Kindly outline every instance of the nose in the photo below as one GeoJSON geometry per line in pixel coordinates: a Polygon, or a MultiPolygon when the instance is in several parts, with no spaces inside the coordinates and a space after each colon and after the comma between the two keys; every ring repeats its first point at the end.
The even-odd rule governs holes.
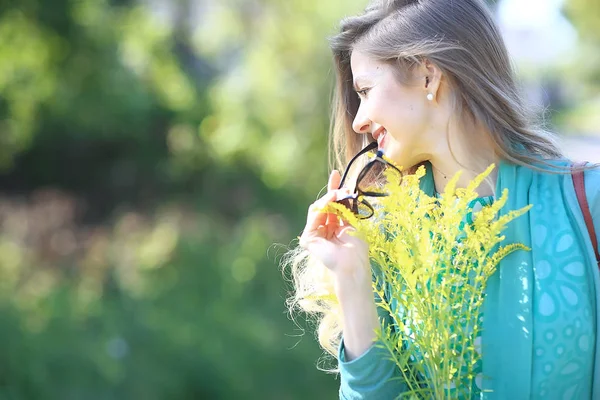
{"type": "Polygon", "coordinates": [[[371,127],[372,123],[365,115],[361,113],[359,108],[359,110],[356,116],[353,121],[352,125],[353,129],[356,133],[363,134],[369,133],[371,131],[371,127]]]}

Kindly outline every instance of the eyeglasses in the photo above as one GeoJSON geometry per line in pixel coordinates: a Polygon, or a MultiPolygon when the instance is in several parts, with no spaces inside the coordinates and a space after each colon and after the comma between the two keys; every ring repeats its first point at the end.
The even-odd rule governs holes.
{"type": "MultiPolygon", "coordinates": [[[[367,219],[373,216],[375,212],[373,206],[363,197],[384,197],[389,194],[383,191],[378,191],[372,186],[368,187],[365,179],[377,163],[380,163],[387,168],[391,168],[392,173],[398,175],[397,182],[399,185],[402,181],[402,172],[392,164],[383,159],[383,150],[378,150],[376,154],[362,169],[357,176],[356,183],[351,195],[337,201],[346,207],[356,215],[359,219],[367,219]]],[[[355,160],[364,154],[377,148],[378,144],[376,142],[372,142],[360,151],[351,159],[346,168],[340,182],[339,189],[342,188],[347,177],[351,167],[355,160]]]]}

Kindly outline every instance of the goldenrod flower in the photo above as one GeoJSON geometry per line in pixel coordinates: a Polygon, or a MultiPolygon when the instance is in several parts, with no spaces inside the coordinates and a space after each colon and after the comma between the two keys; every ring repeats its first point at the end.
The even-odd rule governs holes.
{"type": "Polygon", "coordinates": [[[528,211],[528,207],[498,216],[500,209],[505,205],[508,194],[506,190],[492,205],[484,207],[474,215],[472,223],[464,223],[466,216],[473,212],[469,204],[478,197],[476,189],[493,169],[493,164],[464,189],[455,188],[459,173],[452,179],[439,197],[429,196],[419,189],[419,181],[425,174],[424,167],[419,168],[415,174],[406,176],[401,185],[388,185],[389,196],[381,198],[377,204],[377,215],[372,219],[360,220],[338,203],[329,206],[357,229],[356,234],[364,238],[370,245],[370,257],[374,267],[373,287],[378,299],[378,306],[390,313],[390,321],[383,321],[378,336],[400,369],[409,389],[404,398],[471,398],[473,390],[474,368],[481,358],[476,340],[482,330],[481,315],[487,280],[495,271],[500,260],[515,250],[529,250],[521,244],[499,245],[504,238],[500,233],[510,221],[528,211]]]}

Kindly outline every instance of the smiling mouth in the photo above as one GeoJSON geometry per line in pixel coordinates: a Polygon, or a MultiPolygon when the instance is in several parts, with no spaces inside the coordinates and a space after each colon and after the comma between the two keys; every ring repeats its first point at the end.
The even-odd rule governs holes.
{"type": "Polygon", "coordinates": [[[387,133],[387,130],[383,127],[379,129],[373,134],[373,138],[377,141],[379,149],[380,148],[381,148],[383,144],[383,142],[387,133]]]}
{"type": "Polygon", "coordinates": [[[385,133],[385,128],[383,127],[381,127],[375,131],[372,135],[373,139],[378,140],[378,137],[385,133]]]}

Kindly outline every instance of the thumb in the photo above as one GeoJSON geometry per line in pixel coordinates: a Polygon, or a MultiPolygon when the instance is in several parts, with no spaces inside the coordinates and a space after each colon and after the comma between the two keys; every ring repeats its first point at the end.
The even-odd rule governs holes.
{"type": "Polygon", "coordinates": [[[338,189],[340,184],[341,178],[339,171],[335,170],[333,170],[330,175],[328,183],[328,189],[329,191],[338,189]]]}

